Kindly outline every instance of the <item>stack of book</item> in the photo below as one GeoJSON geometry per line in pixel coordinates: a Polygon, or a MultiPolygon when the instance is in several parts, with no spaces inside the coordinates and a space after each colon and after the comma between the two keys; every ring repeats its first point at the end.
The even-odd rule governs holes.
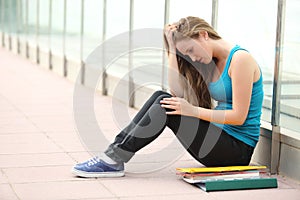
{"type": "Polygon", "coordinates": [[[177,174],[181,176],[183,180],[189,183],[197,186],[205,191],[235,190],[240,189],[247,189],[270,188],[277,188],[277,180],[278,179],[264,176],[263,175],[266,171],[266,166],[231,166],[229,167],[213,167],[191,168],[177,168],[177,174]]]}

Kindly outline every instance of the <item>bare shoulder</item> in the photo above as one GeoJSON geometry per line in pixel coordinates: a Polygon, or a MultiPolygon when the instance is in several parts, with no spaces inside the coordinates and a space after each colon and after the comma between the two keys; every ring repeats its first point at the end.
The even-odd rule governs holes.
{"type": "Polygon", "coordinates": [[[249,74],[249,73],[253,73],[254,77],[254,81],[259,78],[260,72],[259,66],[254,58],[250,53],[246,51],[241,50],[236,52],[235,53],[232,58],[229,70],[228,71],[230,77],[232,73],[232,70],[242,71],[249,74]]]}
{"type": "Polygon", "coordinates": [[[240,65],[252,65],[257,66],[257,64],[254,58],[249,52],[242,50],[236,52],[235,53],[232,58],[231,64],[240,65]]]}

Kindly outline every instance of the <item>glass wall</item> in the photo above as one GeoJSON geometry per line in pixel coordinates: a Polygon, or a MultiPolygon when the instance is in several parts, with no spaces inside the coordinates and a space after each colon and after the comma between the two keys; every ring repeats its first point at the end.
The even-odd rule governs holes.
{"type": "MultiPolygon", "coordinates": [[[[166,20],[171,23],[187,16],[198,16],[211,23],[212,1],[202,0],[155,0],[151,1],[145,0],[0,0],[0,30],[2,34],[1,42],[3,46],[9,47],[10,38],[19,37],[22,44],[27,43],[32,50],[29,57],[34,56],[34,48],[39,47],[41,52],[49,50],[54,54],[71,61],[82,61],[103,41],[128,32],[145,28],[162,29],[166,20]],[[165,5],[168,1],[168,12],[165,16],[165,5]]],[[[254,56],[261,67],[264,78],[264,86],[265,94],[262,120],[271,123],[273,90],[273,83],[275,60],[275,49],[277,14],[277,1],[271,0],[262,1],[258,0],[218,0],[218,9],[217,30],[223,38],[248,49],[254,56]]],[[[280,126],[300,132],[300,92],[299,88],[300,82],[300,74],[298,50],[300,46],[300,30],[299,26],[300,22],[300,0],[287,0],[284,20],[284,35],[282,67],[280,105],[273,105],[280,107],[280,126]]],[[[139,74],[134,81],[139,82],[137,77],[153,79],[155,83],[161,83],[163,76],[163,54],[162,50],[144,49],[132,52],[122,56],[109,68],[110,72],[122,76],[135,67],[146,65],[156,66],[155,70],[150,68],[135,72],[139,74]]],[[[119,44],[115,44],[117,49],[119,44]]]]}
{"type": "Polygon", "coordinates": [[[300,8],[300,1],[296,0],[287,0],[286,3],[285,22],[284,37],[283,48],[282,73],[281,84],[280,107],[280,126],[289,129],[300,132],[300,88],[300,66],[299,68],[300,58],[298,53],[300,46],[300,30],[299,26],[300,22],[300,13],[298,12],[300,8]]]}

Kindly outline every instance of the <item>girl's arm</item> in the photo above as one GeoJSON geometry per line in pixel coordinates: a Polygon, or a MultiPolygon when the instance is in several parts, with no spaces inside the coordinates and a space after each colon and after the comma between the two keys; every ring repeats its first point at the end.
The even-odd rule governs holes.
{"type": "Polygon", "coordinates": [[[168,84],[172,95],[178,97],[183,97],[183,89],[181,85],[180,84],[180,75],[179,73],[177,60],[176,53],[176,49],[175,45],[173,41],[173,33],[176,29],[176,26],[174,25],[167,25],[164,31],[166,43],[168,51],[168,84]]]}
{"type": "Polygon", "coordinates": [[[168,58],[168,83],[170,91],[173,96],[179,97],[183,97],[183,89],[180,83],[180,74],[178,68],[177,60],[176,55],[175,53],[169,53],[168,58]]]}

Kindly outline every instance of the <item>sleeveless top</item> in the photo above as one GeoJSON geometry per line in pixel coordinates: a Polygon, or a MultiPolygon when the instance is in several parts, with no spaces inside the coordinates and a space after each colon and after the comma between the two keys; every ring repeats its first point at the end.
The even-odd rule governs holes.
{"type": "MultiPolygon", "coordinates": [[[[261,74],[259,80],[253,83],[253,87],[251,97],[250,105],[248,114],[244,124],[240,125],[221,124],[215,123],[213,124],[223,129],[227,133],[237,139],[253,147],[255,147],[258,141],[260,132],[260,121],[262,105],[264,94],[263,90],[263,86],[262,73],[261,74]]],[[[217,110],[228,110],[232,109],[232,84],[231,79],[228,74],[228,70],[234,53],[239,50],[246,50],[237,45],[231,50],[231,51],[227,59],[225,67],[221,75],[217,81],[209,83],[208,87],[212,98],[217,101],[217,106],[214,108],[217,110]]]]}

